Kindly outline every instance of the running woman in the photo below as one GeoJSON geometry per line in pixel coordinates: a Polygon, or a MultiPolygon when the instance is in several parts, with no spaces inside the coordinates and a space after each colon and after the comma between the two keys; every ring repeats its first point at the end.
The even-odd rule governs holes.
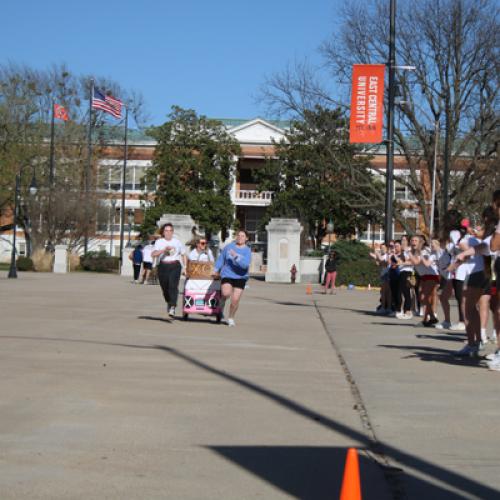
{"type": "Polygon", "coordinates": [[[160,284],[167,307],[168,313],[170,317],[174,317],[178,298],[178,288],[182,269],[186,267],[186,262],[185,247],[178,239],[174,237],[174,228],[171,223],[167,223],[161,229],[162,238],[158,239],[155,243],[155,249],[152,253],[152,257],[159,257],[158,276],[160,284]]]}
{"type": "Polygon", "coordinates": [[[215,278],[221,277],[222,309],[224,309],[225,301],[230,298],[230,306],[227,324],[231,327],[235,327],[235,322],[234,318],[244,289],[249,277],[248,273],[251,259],[251,251],[247,244],[248,237],[246,231],[238,230],[235,241],[230,243],[224,247],[217,260],[215,266],[215,278]]]}

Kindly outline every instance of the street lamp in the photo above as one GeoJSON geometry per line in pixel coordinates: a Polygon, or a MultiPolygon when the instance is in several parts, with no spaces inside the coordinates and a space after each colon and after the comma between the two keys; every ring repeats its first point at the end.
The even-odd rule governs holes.
{"type": "Polygon", "coordinates": [[[332,218],[331,217],[326,227],[329,237],[328,242],[329,240],[329,253],[331,249],[331,236],[334,231],[334,223],[332,218]]]}
{"type": "Polygon", "coordinates": [[[112,214],[110,228],[110,249],[109,253],[111,257],[113,253],[114,233],[114,227],[115,219],[116,211],[115,213],[117,200],[115,198],[111,199],[111,212],[112,214]]]}
{"type": "Polygon", "coordinates": [[[127,246],[130,247],[131,245],[131,228],[134,221],[134,214],[132,210],[130,208],[127,212],[128,228],[128,239],[127,246]]]}
{"type": "MultiPolygon", "coordinates": [[[[15,183],[14,202],[13,229],[13,235],[11,257],[10,267],[9,269],[8,278],[17,278],[16,257],[16,226],[18,215],[19,198],[21,185],[21,180],[22,166],[20,170],[16,175],[15,183]]],[[[35,175],[33,170],[33,176],[29,187],[29,191],[30,195],[36,195],[37,191],[37,187],[35,175]]]]}

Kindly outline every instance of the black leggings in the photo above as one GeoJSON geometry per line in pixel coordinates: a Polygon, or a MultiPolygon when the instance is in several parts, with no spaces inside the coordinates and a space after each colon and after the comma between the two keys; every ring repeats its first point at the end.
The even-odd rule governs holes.
{"type": "Polygon", "coordinates": [[[139,279],[141,267],[141,264],[133,264],[134,280],[135,281],[137,281],[139,279]]]}
{"type": "Polygon", "coordinates": [[[178,287],[182,268],[179,262],[172,264],[160,264],[158,267],[158,277],[165,301],[168,305],[169,308],[177,306],[178,294],[178,287]]]}
{"type": "Polygon", "coordinates": [[[409,280],[413,272],[410,271],[400,271],[400,292],[404,298],[404,302],[403,309],[405,313],[411,311],[411,286],[409,280]]]}
{"type": "Polygon", "coordinates": [[[453,279],[452,281],[454,293],[458,304],[459,320],[460,322],[464,322],[464,317],[462,309],[462,303],[463,291],[464,281],[460,280],[453,279]]]}

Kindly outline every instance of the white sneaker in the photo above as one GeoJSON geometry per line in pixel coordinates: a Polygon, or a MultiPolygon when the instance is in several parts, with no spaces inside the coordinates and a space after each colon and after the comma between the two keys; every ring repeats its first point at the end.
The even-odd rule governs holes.
{"type": "Polygon", "coordinates": [[[498,348],[495,352],[490,354],[486,355],[485,359],[491,361],[493,360],[498,356],[500,356],[500,351],[498,348]]]}
{"type": "Polygon", "coordinates": [[[464,331],[466,330],[465,323],[461,322],[457,322],[459,323],[452,324],[449,329],[452,331],[464,331]]]}
{"type": "Polygon", "coordinates": [[[497,341],[497,336],[496,331],[493,331],[489,339],[490,342],[492,343],[496,343],[497,341]]]}
{"type": "Polygon", "coordinates": [[[472,346],[468,344],[466,344],[463,348],[458,351],[454,352],[454,355],[460,357],[472,357],[477,355],[478,351],[478,350],[477,346],[472,346]]]}
{"type": "Polygon", "coordinates": [[[436,323],[434,326],[434,328],[442,330],[445,329],[450,329],[451,325],[451,322],[447,321],[444,321],[440,323],[436,323]]]}
{"type": "Polygon", "coordinates": [[[491,360],[487,362],[487,365],[489,369],[496,371],[500,371],[500,354],[497,353],[495,357],[491,360]]]}
{"type": "Polygon", "coordinates": [[[170,307],[168,311],[168,313],[170,317],[174,317],[175,315],[175,307],[170,307]]]}
{"type": "Polygon", "coordinates": [[[228,318],[227,321],[227,325],[230,327],[235,327],[235,322],[233,318],[228,318]]]}
{"type": "Polygon", "coordinates": [[[405,313],[403,312],[401,312],[395,315],[397,319],[408,320],[413,318],[413,313],[410,311],[409,311],[405,313]]]}

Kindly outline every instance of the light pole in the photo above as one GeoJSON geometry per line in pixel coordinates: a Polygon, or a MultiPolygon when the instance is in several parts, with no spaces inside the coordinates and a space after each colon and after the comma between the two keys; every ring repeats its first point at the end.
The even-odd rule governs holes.
{"type": "Polygon", "coordinates": [[[329,243],[328,247],[329,253],[331,250],[331,236],[334,231],[334,223],[332,218],[331,217],[327,225],[327,230],[329,237],[328,241],[329,243]]]}
{"type": "Polygon", "coordinates": [[[112,217],[110,218],[111,222],[110,227],[110,249],[109,253],[111,257],[113,253],[114,233],[114,229],[116,204],[117,202],[115,198],[114,198],[112,199],[111,200],[111,211],[112,217]]]}
{"type": "Polygon", "coordinates": [[[131,228],[134,221],[134,214],[132,210],[130,208],[127,212],[128,228],[128,238],[127,247],[130,247],[131,245],[131,228]]]}
{"type": "MultiPolygon", "coordinates": [[[[16,175],[15,183],[14,202],[13,229],[13,235],[11,257],[10,266],[8,276],[8,278],[17,278],[16,257],[16,225],[18,216],[19,196],[21,185],[21,180],[22,166],[20,170],[16,175]]],[[[36,179],[33,171],[33,176],[29,188],[29,192],[31,195],[35,195],[37,191],[36,179]]]]}
{"type": "Polygon", "coordinates": [[[431,205],[430,228],[429,235],[431,240],[433,238],[434,228],[435,205],[436,185],[437,158],[438,152],[438,144],[439,140],[440,124],[438,119],[435,123],[434,152],[433,177],[432,180],[432,196],[431,205]]]}

